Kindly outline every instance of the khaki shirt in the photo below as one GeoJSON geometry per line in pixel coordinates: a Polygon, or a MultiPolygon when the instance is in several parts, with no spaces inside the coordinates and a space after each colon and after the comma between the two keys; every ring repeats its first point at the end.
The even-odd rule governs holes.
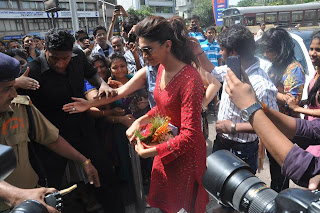
{"type": "MultiPolygon", "coordinates": [[[[0,142],[1,144],[10,146],[13,148],[16,155],[17,163],[17,168],[4,180],[13,185],[20,188],[33,188],[37,185],[38,179],[37,175],[30,165],[28,154],[28,143],[30,140],[28,136],[29,130],[29,124],[28,115],[26,109],[26,105],[30,105],[32,110],[35,126],[35,141],[36,141],[42,144],[49,144],[54,142],[58,139],[59,133],[58,129],[52,124],[32,105],[29,96],[18,96],[12,101],[8,112],[0,113],[0,125],[1,129],[0,142]]],[[[1,210],[1,202],[0,204],[0,212],[1,210]]]]}

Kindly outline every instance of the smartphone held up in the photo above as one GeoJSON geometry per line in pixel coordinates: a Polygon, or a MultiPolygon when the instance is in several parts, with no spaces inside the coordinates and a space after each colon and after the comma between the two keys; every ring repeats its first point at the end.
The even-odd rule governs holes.
{"type": "Polygon", "coordinates": [[[232,70],[239,80],[241,80],[241,63],[240,56],[229,56],[227,60],[227,66],[232,70]]]}

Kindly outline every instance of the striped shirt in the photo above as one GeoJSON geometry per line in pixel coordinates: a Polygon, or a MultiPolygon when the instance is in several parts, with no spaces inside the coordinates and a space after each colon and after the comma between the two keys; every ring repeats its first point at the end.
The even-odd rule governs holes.
{"type": "Polygon", "coordinates": [[[197,39],[200,43],[205,41],[206,39],[204,36],[202,32],[190,32],[188,33],[189,37],[193,37],[197,39]]]}
{"type": "MultiPolygon", "coordinates": [[[[133,75],[138,71],[137,69],[135,60],[133,55],[131,51],[132,50],[127,50],[124,55],[125,58],[127,63],[128,70],[128,74],[132,74],[133,75]]],[[[144,60],[142,55],[139,51],[139,59],[141,67],[144,67],[144,60]]]]}
{"type": "MultiPolygon", "coordinates": [[[[265,71],[260,68],[260,61],[258,60],[245,71],[246,72],[258,99],[260,102],[264,102],[268,107],[273,109],[278,110],[278,108],[276,100],[276,96],[278,91],[270,79],[265,71]]],[[[238,108],[230,101],[229,96],[225,91],[226,82],[225,80],[225,76],[227,72],[227,66],[225,65],[219,67],[215,67],[211,74],[218,80],[223,83],[223,88],[220,105],[219,104],[218,120],[230,120],[236,123],[245,123],[241,117],[241,110],[238,108]]],[[[227,134],[223,133],[223,137],[235,141],[242,143],[255,141],[259,137],[255,134],[249,133],[245,133],[227,134]]]]}
{"type": "Polygon", "coordinates": [[[210,62],[216,66],[218,66],[218,58],[220,58],[222,57],[220,53],[219,55],[220,49],[220,45],[219,47],[218,43],[213,40],[213,41],[211,44],[208,40],[204,40],[206,41],[200,43],[201,47],[207,56],[210,62]]]}

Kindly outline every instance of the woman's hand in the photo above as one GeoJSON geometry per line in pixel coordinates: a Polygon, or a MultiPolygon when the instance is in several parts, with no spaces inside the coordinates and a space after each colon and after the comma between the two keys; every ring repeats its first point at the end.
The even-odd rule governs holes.
{"type": "Polygon", "coordinates": [[[136,152],[138,153],[140,157],[144,158],[153,157],[159,154],[157,152],[156,150],[156,147],[149,148],[145,149],[145,148],[142,144],[139,138],[137,138],[139,137],[135,138],[136,142],[135,147],[136,152]]]}
{"type": "Polygon", "coordinates": [[[120,82],[115,80],[112,80],[112,77],[109,77],[108,82],[107,82],[110,87],[113,88],[118,88],[124,85],[120,82]]]}
{"type": "Polygon", "coordinates": [[[39,82],[36,80],[29,77],[28,76],[30,70],[28,66],[26,72],[22,75],[20,77],[16,78],[15,86],[16,88],[20,88],[28,90],[36,90],[40,88],[39,82]]]}
{"type": "Polygon", "coordinates": [[[69,112],[71,114],[78,113],[86,111],[90,108],[90,105],[88,101],[82,98],[78,98],[72,97],[72,100],[76,101],[72,103],[65,104],[62,109],[63,110],[66,112],[69,112]]]}
{"type": "MultiPolygon", "coordinates": [[[[229,95],[230,100],[241,110],[248,108],[248,107],[257,102],[257,99],[254,91],[251,85],[250,84],[241,82],[232,71],[228,68],[226,79],[227,84],[225,88],[225,90],[229,95]]],[[[242,75],[245,82],[249,82],[247,74],[244,72],[242,72],[242,75]]]]}
{"type": "Polygon", "coordinates": [[[296,98],[290,93],[288,93],[284,95],[284,101],[286,102],[290,109],[294,110],[295,109],[299,107],[299,105],[297,103],[296,98]]]}
{"type": "Polygon", "coordinates": [[[139,120],[135,120],[129,128],[127,129],[126,134],[130,142],[134,141],[135,137],[134,132],[135,134],[135,131],[139,129],[140,125],[140,124],[139,120]]]}

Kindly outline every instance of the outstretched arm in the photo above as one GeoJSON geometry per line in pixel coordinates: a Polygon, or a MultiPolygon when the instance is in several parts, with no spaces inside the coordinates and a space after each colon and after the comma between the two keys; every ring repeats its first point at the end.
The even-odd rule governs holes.
{"type": "Polygon", "coordinates": [[[70,103],[63,106],[63,110],[66,112],[73,113],[77,113],[82,112],[87,110],[91,107],[96,107],[108,104],[115,101],[120,99],[130,94],[143,87],[146,83],[146,73],[147,69],[148,68],[144,67],[138,71],[126,84],[121,87],[116,89],[112,89],[113,92],[118,94],[116,96],[106,97],[101,98],[88,101],[78,98],[72,98],[77,102],[70,103]],[[77,110],[72,110],[75,109],[77,110]]]}

